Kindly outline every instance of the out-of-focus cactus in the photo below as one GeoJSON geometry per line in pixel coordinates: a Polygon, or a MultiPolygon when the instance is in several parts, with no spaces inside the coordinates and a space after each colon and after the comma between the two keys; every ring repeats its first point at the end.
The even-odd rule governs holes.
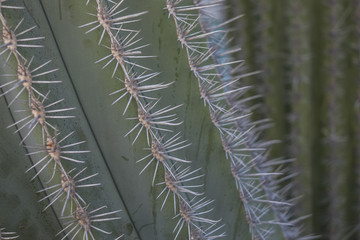
{"type": "Polygon", "coordinates": [[[230,10],[223,1],[187,0],[137,1],[91,0],[35,1],[1,0],[2,41],[0,59],[2,65],[0,110],[2,126],[0,160],[0,225],[17,232],[21,239],[307,239],[316,236],[325,239],[355,239],[359,234],[359,156],[358,151],[359,89],[359,47],[359,3],[355,0],[350,3],[332,1],[229,1],[230,10]]]}
{"type": "MultiPolygon", "coordinates": [[[[268,69],[269,63],[280,66],[279,70],[270,66],[271,71],[278,71],[276,78],[273,74],[264,74],[253,77],[252,84],[261,83],[261,89],[274,89],[263,93],[265,101],[280,96],[283,100],[277,104],[265,104],[273,121],[274,128],[266,133],[272,138],[282,140],[273,156],[284,156],[297,159],[288,169],[297,173],[292,190],[294,197],[302,195],[294,211],[312,214],[305,222],[306,232],[311,232],[323,239],[357,239],[359,226],[358,209],[358,193],[354,193],[359,176],[355,166],[358,166],[359,158],[355,153],[359,147],[355,136],[359,123],[356,116],[358,111],[357,99],[359,66],[357,50],[359,38],[357,34],[359,25],[357,19],[358,1],[265,1],[267,7],[260,1],[245,0],[229,12],[250,12],[244,16],[244,24],[238,27],[236,37],[242,32],[241,41],[244,52],[241,57],[248,59],[249,71],[268,69]],[[264,63],[252,59],[262,59],[265,56],[277,56],[264,63]],[[284,46],[265,48],[271,41],[284,46]],[[265,52],[253,51],[254,46],[260,46],[265,52]],[[261,5],[262,14],[252,14],[261,5]],[[280,128],[285,127],[285,132],[276,130],[276,126],[280,128]],[[271,16],[265,20],[266,12],[271,16]],[[280,112],[286,113],[282,118],[280,112]]],[[[255,102],[264,105],[262,100],[255,102]]]]}

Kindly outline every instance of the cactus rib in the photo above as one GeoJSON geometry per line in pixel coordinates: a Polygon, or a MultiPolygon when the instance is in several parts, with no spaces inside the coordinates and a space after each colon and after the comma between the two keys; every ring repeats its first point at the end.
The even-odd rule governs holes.
{"type": "MultiPolygon", "coordinates": [[[[287,239],[293,239],[299,237],[297,233],[293,236],[295,220],[290,221],[288,215],[291,204],[284,201],[280,195],[282,190],[277,189],[277,180],[273,177],[282,173],[275,173],[269,167],[271,162],[266,161],[266,148],[269,143],[259,143],[256,139],[258,135],[249,121],[249,112],[246,108],[247,106],[236,101],[242,95],[236,93],[235,83],[245,76],[232,77],[237,71],[236,65],[242,62],[241,60],[233,61],[229,60],[227,56],[239,50],[224,50],[226,45],[226,37],[220,37],[228,32],[222,28],[232,20],[212,26],[204,25],[204,18],[212,14],[206,9],[217,6],[221,8],[221,0],[208,3],[204,1],[194,1],[194,5],[180,5],[181,1],[166,0],[169,15],[174,21],[178,38],[187,53],[190,68],[198,80],[199,89],[202,97],[209,107],[210,115],[214,124],[219,130],[226,156],[230,159],[232,172],[247,213],[247,218],[254,238],[266,239],[272,232],[270,225],[278,225],[282,228],[287,239]],[[278,221],[269,219],[268,214],[272,208],[278,221]],[[226,121],[220,119],[219,116],[228,116],[226,121]],[[263,192],[259,191],[259,187],[263,188],[263,192]],[[192,36],[192,38],[187,38],[183,36],[192,36]],[[195,28],[196,24],[201,26],[195,28]],[[211,57],[215,63],[211,61],[211,57]],[[223,102],[227,102],[228,106],[223,102]]],[[[244,99],[244,103],[250,99],[244,99]]]]}
{"type": "MultiPolygon", "coordinates": [[[[84,213],[80,219],[78,212],[79,209],[84,209],[83,204],[87,204],[77,191],[77,188],[97,186],[100,184],[77,185],[76,183],[90,178],[98,174],[94,174],[76,181],[68,174],[74,170],[66,171],[62,163],[62,159],[77,163],[81,163],[85,162],[63,155],[64,154],[78,154],[87,153],[90,151],[62,150],[66,148],[75,146],[84,142],[71,143],[61,147],[59,144],[72,134],[72,132],[59,141],[57,141],[58,129],[49,123],[48,119],[67,119],[75,117],[73,116],[55,115],[58,113],[74,110],[74,108],[67,108],[50,110],[48,109],[63,101],[63,99],[44,105],[45,100],[47,100],[49,93],[44,95],[31,84],[36,83],[46,84],[62,82],[60,81],[33,81],[33,79],[56,71],[57,69],[48,70],[40,73],[33,74],[48,64],[50,60],[32,70],[29,69],[34,57],[29,61],[26,67],[27,60],[18,50],[19,47],[27,48],[42,47],[42,45],[32,44],[27,44],[26,42],[43,39],[44,37],[23,38],[19,39],[18,37],[34,29],[36,27],[31,27],[16,34],[24,19],[21,19],[13,31],[0,11],[0,18],[3,28],[3,43],[2,48],[6,48],[0,53],[2,54],[9,50],[9,54],[5,61],[7,64],[12,54],[15,58],[18,70],[16,75],[17,79],[6,83],[1,86],[2,88],[12,84],[9,90],[5,91],[1,96],[4,96],[22,85],[22,89],[17,93],[15,97],[9,104],[9,106],[18,99],[21,93],[26,90],[28,97],[28,106],[31,114],[24,118],[12,124],[8,127],[16,126],[28,119],[31,119],[17,129],[15,133],[19,132],[27,126],[29,130],[21,140],[20,145],[23,144],[37,126],[41,127],[43,144],[40,148],[33,146],[24,146],[30,149],[33,148],[39,148],[39,151],[31,152],[27,155],[45,154],[45,156],[38,161],[25,172],[27,172],[37,167],[42,163],[46,162],[36,173],[31,180],[35,178],[52,163],[54,164],[53,171],[50,179],[47,183],[52,181],[57,171],[61,171],[61,178],[58,184],[41,190],[39,192],[45,192],[57,186],[63,186],[58,190],[51,193],[41,200],[51,198],[50,204],[44,209],[44,211],[48,208],[64,194],[66,195],[65,201],[60,215],[64,216],[65,208],[69,200],[71,201],[71,212],[73,208],[73,203],[75,203],[76,211],[71,213],[67,218],[72,218],[77,224],[78,229],[73,235],[73,240],[81,230],[84,230],[83,237],[87,238],[88,234],[94,239],[89,227],[106,234],[111,234],[91,224],[91,222],[98,222],[121,219],[120,217],[108,218],[103,218],[94,220],[89,216],[84,213]],[[54,134],[51,134],[49,127],[53,129],[54,134]],[[88,222],[88,224],[81,224],[84,222],[88,222]],[[25,42],[25,45],[20,43],[25,42]]],[[[117,213],[119,211],[115,211],[94,216],[95,217],[105,216],[109,214],[117,213]]],[[[65,234],[64,239],[72,233],[75,227],[65,234]]],[[[58,235],[62,233],[68,229],[69,225],[57,234],[58,235]]],[[[22,9],[22,7],[9,7],[7,8],[22,9]]],[[[4,237],[1,239],[16,239],[4,237]]],[[[86,168],[79,172],[83,172],[86,168]]]]}
{"type": "Polygon", "coordinates": [[[194,191],[188,189],[201,186],[189,186],[184,183],[199,178],[200,176],[185,178],[197,171],[188,172],[190,168],[185,168],[179,163],[189,163],[189,161],[173,156],[173,152],[177,151],[189,146],[185,141],[180,141],[179,132],[166,140],[162,133],[172,132],[171,127],[181,124],[171,112],[181,105],[173,107],[168,106],[156,111],[153,110],[160,100],[149,96],[148,97],[147,93],[167,88],[171,83],[160,83],[147,85],[147,81],[157,76],[160,73],[154,73],[148,68],[133,61],[135,59],[152,57],[154,56],[142,56],[140,49],[146,46],[132,47],[141,40],[136,38],[140,31],[126,29],[124,25],[138,21],[137,17],[141,16],[144,12],[126,15],[118,15],[124,10],[119,8],[123,1],[118,2],[97,0],[97,14],[92,16],[97,16],[97,21],[93,21],[79,26],[82,27],[96,25],[86,32],[87,33],[96,29],[102,27],[102,32],[100,38],[99,45],[103,40],[105,32],[110,40],[110,48],[112,53],[97,61],[96,63],[109,59],[103,68],[107,67],[111,62],[115,61],[114,76],[119,66],[124,74],[124,80],[121,80],[126,86],[112,93],[112,94],[123,92],[121,96],[114,101],[113,104],[117,102],[128,94],[130,96],[123,114],[125,114],[133,98],[135,100],[138,110],[138,117],[129,119],[138,119],[139,122],[127,133],[126,136],[133,132],[136,128],[141,127],[133,141],[133,145],[144,128],[146,132],[148,145],[150,146],[151,153],[137,161],[142,162],[148,158],[152,158],[146,165],[140,173],[141,173],[156,159],[156,165],[152,183],[154,185],[156,174],[160,164],[163,166],[165,173],[165,181],[159,184],[165,184],[164,192],[167,188],[168,192],[163,203],[161,209],[164,205],[170,192],[173,192],[174,198],[174,210],[176,213],[176,197],[178,200],[179,212],[175,217],[181,216],[177,224],[174,229],[174,233],[176,232],[174,239],[177,239],[184,225],[187,224],[189,240],[195,235],[199,236],[199,239],[212,239],[223,237],[224,233],[216,234],[220,227],[214,229],[213,226],[221,220],[212,220],[201,216],[209,212],[211,210],[200,210],[204,207],[206,207],[213,202],[204,198],[194,203],[190,200],[188,195],[202,195],[194,191]]]}

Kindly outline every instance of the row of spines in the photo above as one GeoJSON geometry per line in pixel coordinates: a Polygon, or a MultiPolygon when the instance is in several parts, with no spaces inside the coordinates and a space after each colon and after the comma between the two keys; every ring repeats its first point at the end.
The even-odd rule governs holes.
{"type": "Polygon", "coordinates": [[[239,50],[238,48],[227,49],[224,35],[228,33],[224,26],[236,18],[220,23],[211,23],[207,22],[214,14],[209,9],[217,5],[221,8],[221,1],[215,1],[211,3],[203,3],[199,1],[194,1],[194,5],[181,6],[181,1],[167,1],[167,7],[175,22],[178,38],[187,51],[190,67],[194,74],[198,78],[201,96],[209,107],[211,118],[215,126],[219,129],[226,155],[231,159],[232,171],[235,179],[248,216],[248,221],[255,238],[266,239],[271,233],[271,224],[281,226],[288,238],[295,238],[299,236],[300,229],[294,226],[296,220],[289,217],[289,208],[292,204],[283,200],[286,193],[284,189],[288,190],[289,186],[279,190],[278,184],[283,180],[276,179],[281,173],[279,168],[271,165],[280,165],[287,161],[266,161],[266,150],[269,144],[259,142],[257,138],[259,134],[254,127],[263,128],[251,122],[249,116],[251,109],[247,102],[252,98],[238,100],[245,91],[246,87],[240,88],[236,82],[247,75],[240,73],[235,77],[242,61],[232,61],[229,55],[239,50]],[[272,220],[264,213],[269,212],[269,206],[273,208],[277,220],[272,220]],[[264,188],[264,192],[260,193],[258,188],[260,184],[264,188]],[[202,31],[196,26],[200,24],[202,31]],[[230,107],[224,107],[226,102],[230,107]],[[219,119],[222,115],[224,119],[219,119]],[[212,57],[213,62],[209,61],[212,57]],[[196,15],[198,10],[200,14],[196,15]],[[205,71],[212,71],[211,73],[205,71]]]}
{"type": "Polygon", "coordinates": [[[143,12],[125,15],[121,8],[123,1],[116,2],[96,0],[96,14],[91,14],[97,19],[80,27],[91,27],[86,34],[96,29],[101,29],[100,45],[108,37],[110,54],[99,60],[95,63],[106,61],[104,68],[114,62],[113,76],[117,76],[118,68],[122,69],[124,86],[111,94],[121,94],[113,103],[114,105],[128,94],[129,98],[123,114],[125,114],[132,100],[136,102],[138,116],[130,119],[139,121],[125,136],[137,131],[132,143],[134,144],[144,129],[150,153],[137,162],[148,161],[140,174],[152,163],[156,163],[152,184],[154,185],[157,172],[161,166],[164,170],[164,181],[157,184],[165,186],[158,198],[164,193],[167,193],[161,208],[163,208],[171,192],[174,198],[174,211],[178,220],[173,232],[176,232],[175,239],[178,237],[184,225],[187,226],[189,239],[196,237],[202,239],[212,239],[223,237],[224,233],[218,233],[221,228],[216,225],[220,220],[212,220],[205,217],[213,201],[207,199],[197,190],[203,186],[187,183],[198,179],[204,176],[199,173],[199,169],[193,170],[183,165],[191,162],[178,157],[176,152],[191,145],[185,140],[181,140],[180,133],[173,134],[170,138],[165,136],[173,132],[172,128],[182,124],[173,112],[178,106],[167,106],[159,109],[160,100],[150,94],[155,91],[167,88],[171,83],[159,83],[149,84],[148,82],[157,77],[161,73],[155,73],[147,67],[136,63],[136,59],[146,59],[154,56],[143,56],[141,50],[148,45],[139,45],[138,31],[129,29],[128,25],[138,21],[143,12]]]}
{"type": "MultiPolygon", "coordinates": [[[[22,92],[27,93],[27,109],[19,110],[15,110],[15,112],[29,112],[31,113],[8,127],[17,127],[16,133],[21,131],[25,132],[20,143],[29,150],[27,155],[32,156],[32,159],[37,159],[33,164],[26,172],[35,169],[38,171],[31,179],[32,180],[39,176],[47,187],[39,191],[47,194],[39,201],[50,200],[49,204],[44,209],[44,211],[60,200],[65,199],[61,207],[60,203],[56,206],[61,210],[58,215],[66,219],[65,227],[58,233],[64,239],[72,234],[74,239],[82,230],[83,237],[95,239],[92,232],[94,230],[107,234],[111,233],[97,227],[93,223],[121,219],[115,215],[120,211],[115,211],[98,214],[98,211],[103,210],[105,206],[89,211],[89,203],[81,197],[79,189],[99,186],[99,183],[85,183],[98,174],[85,175],[86,167],[77,172],[75,168],[70,170],[66,170],[68,163],[64,164],[64,160],[76,164],[86,162],[72,157],[75,155],[86,153],[90,151],[77,150],[72,148],[84,143],[85,141],[74,142],[65,144],[74,132],[69,133],[61,139],[59,139],[60,133],[56,123],[51,122],[51,119],[69,119],[75,117],[63,113],[73,110],[75,108],[60,108],[59,104],[65,100],[62,99],[51,102],[51,96],[50,92],[43,95],[39,89],[46,89],[48,84],[60,83],[62,81],[57,81],[51,80],[50,74],[59,69],[46,70],[49,66],[51,61],[48,61],[34,68],[30,65],[34,62],[37,62],[37,57],[32,57],[29,61],[20,50],[22,48],[37,48],[43,46],[34,42],[45,38],[42,37],[26,37],[36,27],[29,27],[24,30],[20,30],[23,26],[24,19],[21,19],[14,28],[9,25],[1,11],[0,16],[3,29],[2,36],[3,44],[1,54],[9,53],[4,63],[9,65],[11,61],[11,56],[14,56],[17,74],[5,74],[4,77],[13,77],[17,79],[11,80],[2,85],[3,92],[1,96],[11,96],[12,92],[20,88],[21,89],[9,103],[9,107],[17,100],[21,98],[22,92]],[[26,139],[31,137],[35,133],[38,126],[40,126],[42,137],[42,142],[40,146],[33,146],[25,145],[26,139]],[[45,77],[48,80],[38,80],[45,77]],[[84,176],[79,179],[80,174],[84,176]],[[69,210],[69,214],[64,213],[69,210]],[[44,179],[49,176],[48,180],[44,179]],[[28,130],[26,133],[26,126],[28,130]]],[[[23,9],[23,7],[6,5],[2,5],[1,8],[16,9],[23,9]]]]}

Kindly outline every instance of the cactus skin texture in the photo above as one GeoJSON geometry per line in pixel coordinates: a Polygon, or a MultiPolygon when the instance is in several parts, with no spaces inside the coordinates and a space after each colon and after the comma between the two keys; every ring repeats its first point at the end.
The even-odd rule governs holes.
{"type": "Polygon", "coordinates": [[[226,1],[120,0],[31,0],[0,0],[2,25],[0,95],[0,239],[296,239],[357,239],[360,235],[359,145],[360,39],[360,4],[358,0],[340,1],[230,0],[226,1]],[[276,145],[271,139],[281,140],[276,145]]]}
{"type": "MultiPolygon", "coordinates": [[[[252,77],[250,83],[261,82],[261,89],[278,89],[273,92],[263,91],[264,99],[283,96],[283,103],[279,105],[265,104],[276,127],[288,126],[284,136],[282,130],[275,134],[271,131],[267,133],[272,138],[282,140],[273,156],[285,156],[298,159],[288,167],[299,174],[296,175],[293,190],[294,196],[303,195],[295,210],[299,212],[312,214],[304,223],[305,231],[320,236],[320,239],[358,239],[359,230],[358,205],[359,207],[357,185],[359,177],[357,168],[359,161],[358,154],[359,145],[356,136],[359,124],[357,116],[359,111],[357,102],[359,65],[357,51],[359,45],[358,24],[358,1],[259,1],[243,0],[230,12],[230,17],[243,12],[250,12],[244,16],[242,25],[238,27],[236,36],[240,36],[244,53],[240,56],[248,60],[249,71],[267,69],[266,64],[278,64],[282,62],[276,79],[271,75],[264,74],[252,77]],[[278,120],[271,116],[271,112],[282,111],[287,115],[278,120]],[[263,64],[263,56],[275,55],[277,63],[273,61],[263,64]],[[278,43],[284,42],[281,49],[266,46],[274,40],[278,43]],[[262,19],[270,14],[274,19],[262,19]],[[273,88],[278,82],[284,82],[277,87],[273,88]],[[275,31],[268,31],[272,27],[276,27],[275,31]],[[281,8],[286,10],[278,12],[281,8]]],[[[261,100],[255,103],[264,105],[261,100]]]]}

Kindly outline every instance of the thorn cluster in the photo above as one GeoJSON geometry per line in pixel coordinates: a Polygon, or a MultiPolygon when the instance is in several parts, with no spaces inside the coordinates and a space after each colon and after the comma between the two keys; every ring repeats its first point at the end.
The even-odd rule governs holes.
{"type": "Polygon", "coordinates": [[[120,210],[93,215],[95,213],[107,207],[108,206],[103,206],[99,208],[89,211],[86,209],[90,206],[88,205],[84,207],[77,206],[76,210],[69,216],[63,218],[65,219],[69,218],[72,219],[75,215],[75,219],[65,223],[66,227],[61,231],[57,235],[67,230],[69,231],[66,234],[61,240],[65,239],[73,233],[72,239],[74,239],[79,233],[82,229],[84,231],[83,235],[83,239],[89,239],[90,236],[92,240],[96,240],[91,230],[93,229],[108,235],[111,233],[93,225],[93,223],[99,222],[103,222],[115,220],[119,220],[121,217],[107,217],[110,215],[115,214],[121,211],[120,210]]]}

